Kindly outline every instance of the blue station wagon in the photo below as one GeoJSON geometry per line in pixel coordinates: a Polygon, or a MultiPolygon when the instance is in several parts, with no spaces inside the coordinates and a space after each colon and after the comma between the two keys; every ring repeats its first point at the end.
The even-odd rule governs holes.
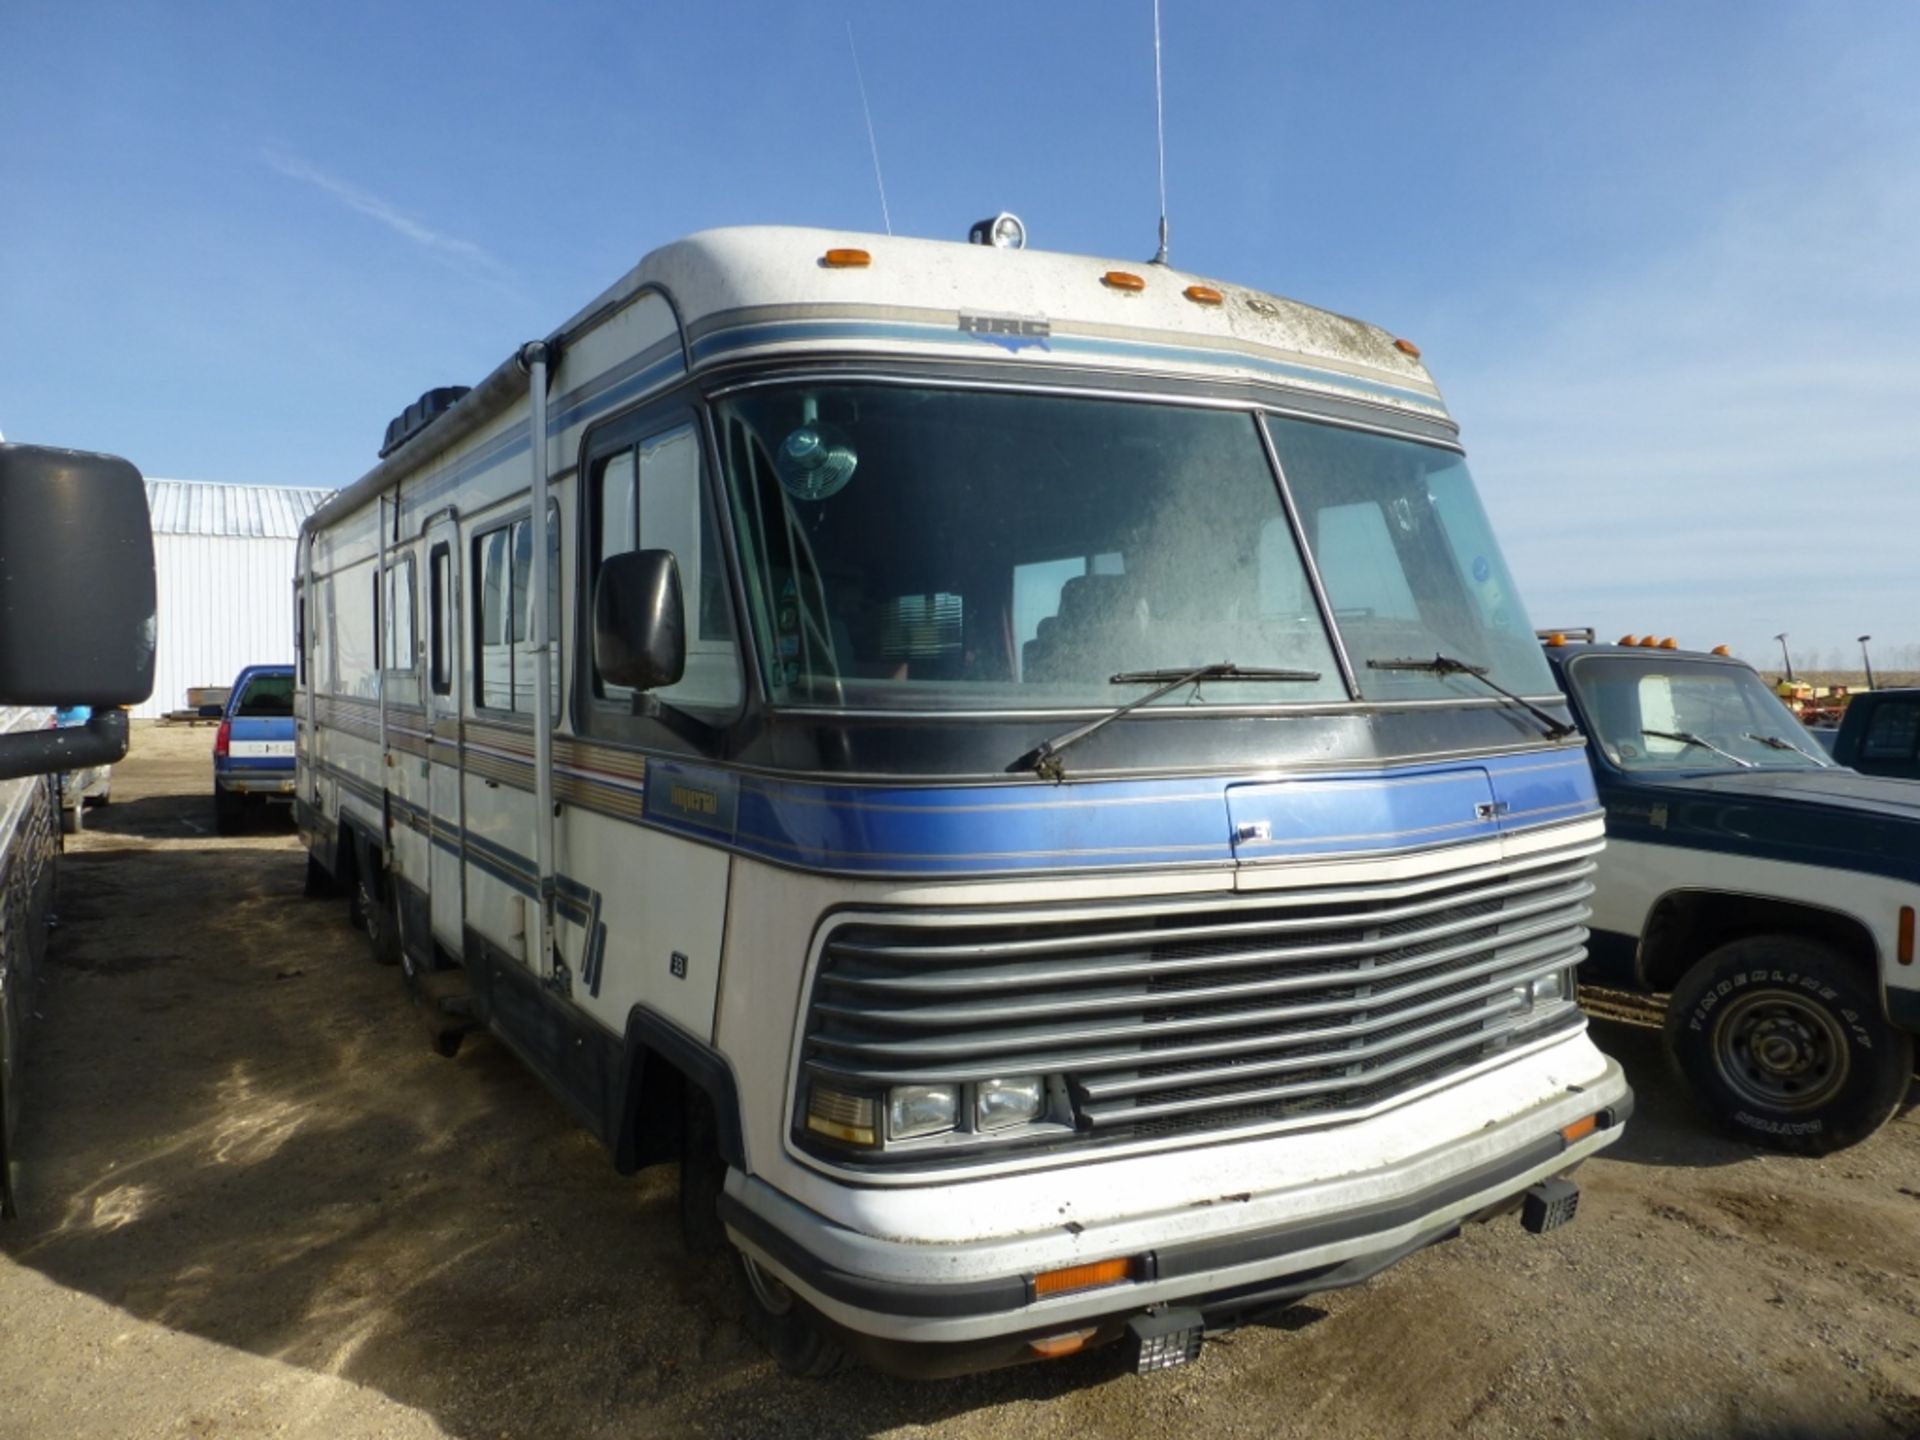
{"type": "Polygon", "coordinates": [[[266,665],[246,667],[236,678],[225,706],[204,706],[202,715],[221,718],[213,749],[214,779],[213,799],[216,832],[226,834],[236,829],[248,807],[263,808],[274,803],[291,805],[295,784],[294,671],[290,665],[266,665]]]}

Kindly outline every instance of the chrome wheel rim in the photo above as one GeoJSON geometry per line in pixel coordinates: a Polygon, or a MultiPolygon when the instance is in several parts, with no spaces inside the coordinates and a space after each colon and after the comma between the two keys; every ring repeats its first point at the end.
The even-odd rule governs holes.
{"type": "Polygon", "coordinates": [[[758,1265],[753,1257],[743,1254],[741,1258],[750,1287],[757,1301],[768,1313],[777,1316],[784,1315],[793,1308],[794,1298],[788,1287],[775,1276],[758,1265]]]}
{"type": "Polygon", "coordinates": [[[1815,1109],[1831,1101],[1844,1085],[1850,1071],[1850,1051],[1838,1021],[1827,1009],[1790,991],[1770,989],[1745,993],[1729,1003],[1714,1031],[1714,1062],[1721,1077],[1744,1101],[1772,1109],[1797,1112],[1815,1109]]]}

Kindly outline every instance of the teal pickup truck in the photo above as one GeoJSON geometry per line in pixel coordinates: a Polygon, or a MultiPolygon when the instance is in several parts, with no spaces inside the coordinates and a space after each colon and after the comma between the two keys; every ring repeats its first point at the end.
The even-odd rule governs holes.
{"type": "Polygon", "coordinates": [[[1920,688],[1871,691],[1852,696],[1833,740],[1832,757],[1840,764],[1865,774],[1920,781],[1920,688]]]}

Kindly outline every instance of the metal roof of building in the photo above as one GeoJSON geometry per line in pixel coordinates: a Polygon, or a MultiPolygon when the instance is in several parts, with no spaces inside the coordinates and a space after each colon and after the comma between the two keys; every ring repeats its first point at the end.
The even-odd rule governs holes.
{"type": "Polygon", "coordinates": [[[297,539],[302,522],[333,492],[323,489],[159,479],[146,481],[153,532],[161,534],[255,538],[297,539]]]}

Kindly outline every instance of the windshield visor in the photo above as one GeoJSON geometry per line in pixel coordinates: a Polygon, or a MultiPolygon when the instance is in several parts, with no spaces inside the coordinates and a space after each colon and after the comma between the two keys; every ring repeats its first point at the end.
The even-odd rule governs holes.
{"type": "Polygon", "coordinates": [[[1271,705],[1348,699],[1253,416],[1244,412],[1067,397],[857,384],[756,390],[718,403],[717,430],[759,650],[775,703],[860,709],[1019,710],[1110,707],[1143,693],[1146,683],[1111,684],[1116,673],[1192,669],[1213,662],[1318,672],[1319,679],[1276,683],[1218,680],[1171,694],[1154,707],[1195,703],[1271,705]]]}
{"type": "Polygon", "coordinates": [[[1484,697],[1488,692],[1471,677],[1370,669],[1367,661],[1458,659],[1517,694],[1550,698],[1558,691],[1483,513],[1465,462],[1457,453],[1437,447],[1295,420],[1272,418],[1267,422],[1291,493],[1364,698],[1379,700],[1484,697]]]}
{"type": "Polygon", "coordinates": [[[1569,679],[1589,720],[1595,741],[1611,764],[1626,771],[1730,771],[1748,768],[1833,768],[1804,727],[1755,673],[1741,665],[1602,655],[1578,658],[1568,668],[1569,679]]]}

